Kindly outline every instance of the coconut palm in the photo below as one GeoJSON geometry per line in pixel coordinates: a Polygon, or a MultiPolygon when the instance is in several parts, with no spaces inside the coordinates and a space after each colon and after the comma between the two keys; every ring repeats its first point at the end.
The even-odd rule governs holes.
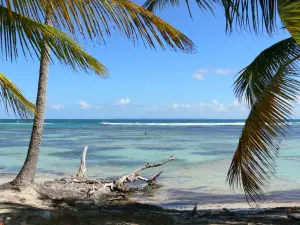
{"type": "MultiPolygon", "coordinates": [[[[64,63],[68,63],[72,62],[73,67],[75,70],[77,65],[83,69],[92,70],[98,73],[103,73],[105,69],[98,61],[84,52],[77,43],[72,40],[65,34],[53,28],[37,22],[28,18],[13,12],[7,8],[0,6],[0,34],[2,38],[0,38],[1,52],[3,57],[11,61],[15,60],[19,53],[19,49],[16,44],[21,44],[21,50],[26,55],[33,57],[34,54],[39,55],[41,51],[40,43],[47,37],[45,41],[51,48],[56,56],[64,63]],[[9,13],[15,19],[11,19],[9,13]],[[65,52],[62,51],[63,48],[65,52]]],[[[29,118],[35,111],[35,106],[23,96],[18,88],[2,73],[0,73],[0,84],[1,90],[0,92],[2,104],[9,113],[11,111],[22,118],[29,118]]]]}
{"type": "MultiPolygon", "coordinates": [[[[232,188],[243,186],[246,198],[249,203],[264,200],[264,189],[269,178],[271,178],[275,171],[275,160],[278,155],[281,142],[288,128],[288,122],[292,114],[293,104],[297,99],[300,89],[299,75],[300,43],[300,1],[296,0],[215,0],[195,0],[202,9],[208,9],[213,10],[214,5],[218,5],[224,8],[227,25],[227,31],[232,31],[233,25],[236,24],[238,28],[253,31],[258,34],[264,32],[271,34],[278,29],[278,24],[275,19],[279,17],[283,25],[282,29],[286,29],[292,36],[277,43],[263,51],[254,59],[252,63],[239,72],[238,76],[234,84],[234,91],[236,96],[241,102],[245,102],[251,109],[241,134],[238,146],[233,158],[228,172],[227,180],[232,188]]],[[[162,9],[167,5],[177,5],[181,2],[178,0],[148,0],[144,5],[151,10],[158,8],[162,9]]]]}
{"type": "MultiPolygon", "coordinates": [[[[47,30],[51,28],[68,32],[75,38],[81,37],[88,39],[94,43],[105,43],[107,38],[111,35],[112,30],[117,29],[135,44],[138,44],[140,39],[146,47],[155,48],[158,46],[165,50],[168,47],[175,51],[181,51],[192,53],[195,49],[193,43],[187,37],[170,25],[140,6],[127,0],[17,0],[1,0],[1,7],[7,9],[9,21],[15,22],[19,16],[28,18],[40,25],[43,21],[47,26],[47,30]]],[[[54,45],[58,44],[56,39],[52,39],[48,44],[49,37],[40,35],[41,39],[33,41],[34,47],[41,52],[40,57],[40,68],[38,90],[36,102],[36,112],[33,123],[33,128],[28,151],[26,159],[22,169],[12,184],[22,185],[26,185],[33,182],[37,164],[42,138],[47,85],[50,56],[51,50],[62,63],[70,65],[74,70],[78,66],[85,70],[93,68],[99,74],[105,74],[105,68],[95,60],[91,65],[91,61],[87,61],[87,54],[83,55],[80,59],[76,58],[71,60],[64,58],[60,55],[76,57],[84,53],[72,55],[73,52],[61,43],[61,51],[55,51],[54,45]]],[[[4,40],[10,44],[4,49],[16,58],[17,54],[15,51],[17,48],[15,40],[20,37],[23,43],[24,33],[16,34],[19,30],[14,28],[5,32],[10,37],[4,40]]],[[[31,49],[26,43],[21,46],[24,52],[31,49]]],[[[32,34],[27,34],[26,38],[32,34]]],[[[18,24],[15,25],[19,28],[18,24]]]]}
{"type": "MultiPolygon", "coordinates": [[[[18,54],[17,43],[21,44],[21,48],[23,52],[32,56],[35,54],[39,55],[41,51],[39,43],[46,37],[49,37],[45,41],[53,50],[60,60],[66,63],[74,61],[74,66],[79,63],[85,68],[93,67],[100,72],[105,68],[93,58],[86,54],[80,55],[80,54],[84,53],[80,48],[80,46],[63,33],[55,29],[8,10],[8,8],[0,6],[0,33],[2,38],[0,38],[1,50],[2,56],[8,60],[14,60],[18,54]],[[72,53],[68,55],[61,51],[62,48],[72,53]],[[76,53],[78,55],[77,59],[73,60],[72,57],[76,56],[76,53]],[[12,21],[9,14],[10,13],[14,18],[12,21]],[[82,62],[79,61],[86,61],[86,63],[82,62]]],[[[25,98],[17,87],[2,73],[0,73],[0,93],[2,104],[7,112],[12,112],[22,118],[28,118],[32,116],[35,111],[35,105],[33,104],[25,98]]]]}
{"type": "MultiPolygon", "coordinates": [[[[0,33],[2,38],[0,38],[1,50],[2,54],[6,59],[15,60],[19,54],[19,51],[23,52],[25,56],[28,56],[34,58],[34,56],[41,58],[41,61],[48,61],[52,59],[49,53],[43,50],[43,46],[47,46],[61,63],[68,65],[74,70],[81,69],[87,72],[93,72],[99,75],[106,75],[106,68],[94,58],[89,55],[81,49],[80,45],[74,41],[67,35],[54,28],[17,13],[6,7],[0,6],[0,33]]],[[[2,86],[2,98],[6,99],[9,104],[5,102],[5,106],[11,106],[14,112],[18,112],[19,116],[27,115],[28,110],[34,111],[35,118],[42,118],[40,103],[36,108],[36,112],[34,109],[34,105],[26,100],[20,93],[17,88],[2,76],[0,82],[2,86]]],[[[39,82],[39,86],[41,86],[41,82],[39,82]]],[[[33,160],[29,158],[28,160],[33,160]]]]}

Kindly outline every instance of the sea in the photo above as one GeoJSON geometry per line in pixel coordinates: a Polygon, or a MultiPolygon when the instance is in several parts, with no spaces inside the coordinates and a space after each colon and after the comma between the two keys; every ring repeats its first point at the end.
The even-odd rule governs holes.
{"type": "MultiPolygon", "coordinates": [[[[85,145],[89,146],[87,154],[87,176],[91,178],[98,178],[113,179],[131,172],[147,163],[159,163],[173,155],[177,159],[161,167],[149,169],[142,172],[141,176],[149,178],[161,171],[163,171],[157,182],[162,186],[151,191],[132,195],[132,197],[144,202],[168,208],[180,207],[197,203],[219,203],[246,202],[243,192],[239,190],[232,190],[226,181],[226,176],[244,124],[244,120],[157,119],[113,119],[91,120],[69,120],[45,120],[44,133],[37,171],[36,175],[62,177],[76,174],[80,161],[81,153],[85,145]]],[[[265,188],[267,201],[283,202],[298,201],[300,197],[300,120],[292,120],[290,124],[290,129],[281,145],[280,155],[276,161],[277,165],[276,172],[265,188]]],[[[25,159],[32,127],[31,120],[0,120],[0,175],[11,174],[17,174],[25,159]]],[[[135,186],[145,185],[138,181],[135,186]]]]}

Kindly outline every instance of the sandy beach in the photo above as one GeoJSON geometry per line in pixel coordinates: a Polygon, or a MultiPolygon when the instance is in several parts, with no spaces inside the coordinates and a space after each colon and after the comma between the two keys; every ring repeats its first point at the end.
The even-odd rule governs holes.
{"type": "MultiPolygon", "coordinates": [[[[220,210],[226,208],[236,210],[254,210],[269,209],[281,207],[300,207],[300,201],[281,202],[271,201],[265,200],[267,201],[262,202],[257,205],[250,205],[246,202],[229,202],[225,203],[220,201],[220,203],[204,203],[198,204],[198,209],[209,210],[220,210]]],[[[35,180],[36,184],[42,183],[46,181],[50,181],[55,179],[59,179],[61,177],[58,177],[53,174],[37,174],[35,180]]],[[[15,178],[16,174],[0,174],[0,185],[11,181],[15,178]]],[[[168,209],[173,209],[181,211],[192,210],[194,206],[194,204],[176,207],[168,207],[168,209]]],[[[149,204],[141,198],[139,199],[132,197],[131,201],[136,201],[143,204],[149,204]]],[[[15,197],[9,198],[15,203],[22,203],[17,199],[23,197],[18,195],[15,199],[15,197]]],[[[0,201],[7,202],[4,197],[6,195],[2,192],[0,195],[0,201]]],[[[35,206],[40,207],[44,207],[46,206],[40,205],[36,202],[35,206]]],[[[32,202],[36,201],[35,197],[33,196],[32,202]]]]}
{"type": "MultiPolygon", "coordinates": [[[[144,204],[130,200],[130,196],[126,201],[119,201],[100,203],[95,199],[76,201],[75,204],[63,201],[58,204],[54,204],[51,200],[45,198],[31,186],[22,190],[0,190],[0,221],[4,221],[8,224],[60,224],[65,225],[65,221],[71,224],[95,224],[126,224],[130,225],[139,224],[220,224],[245,224],[245,222],[255,224],[295,224],[297,221],[288,217],[288,215],[298,216],[300,211],[300,202],[264,202],[255,207],[251,207],[246,203],[228,203],[198,204],[197,214],[192,216],[192,205],[170,209],[165,209],[155,206],[144,204]],[[224,207],[228,210],[224,212],[224,207]],[[82,220],[87,221],[83,223],[82,220]]],[[[9,174],[2,174],[0,181],[0,185],[13,179],[15,175],[9,174]]],[[[37,175],[36,182],[41,183],[54,178],[50,176],[37,175]]]]}

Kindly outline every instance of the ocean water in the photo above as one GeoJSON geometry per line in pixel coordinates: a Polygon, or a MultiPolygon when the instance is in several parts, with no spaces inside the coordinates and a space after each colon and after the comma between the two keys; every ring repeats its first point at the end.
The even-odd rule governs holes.
{"type": "MultiPolygon", "coordinates": [[[[166,207],[172,207],[189,205],[194,202],[207,203],[245,202],[243,192],[236,190],[231,190],[225,180],[231,159],[237,146],[238,140],[245,121],[242,120],[138,120],[46,120],[43,139],[37,173],[45,176],[52,175],[60,177],[75,174],[80,163],[81,152],[84,145],[88,145],[87,162],[87,176],[93,178],[103,177],[109,179],[118,177],[130,172],[148,162],[153,163],[162,161],[174,155],[177,159],[161,167],[144,171],[141,175],[145,177],[150,177],[163,170],[159,182],[163,186],[151,192],[132,196],[142,201],[166,207]]],[[[268,201],[298,201],[300,196],[300,121],[295,120],[290,122],[291,128],[281,146],[280,156],[277,160],[277,170],[275,175],[270,181],[266,189],[268,201]]],[[[15,120],[0,120],[0,175],[9,173],[16,174],[20,169],[25,159],[32,126],[31,121],[15,120]]]]}

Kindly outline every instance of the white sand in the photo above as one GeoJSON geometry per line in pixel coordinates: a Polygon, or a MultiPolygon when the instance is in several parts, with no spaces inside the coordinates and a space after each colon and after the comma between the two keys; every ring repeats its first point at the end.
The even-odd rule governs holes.
{"type": "MultiPolygon", "coordinates": [[[[216,203],[198,204],[198,209],[201,210],[215,209],[217,210],[225,208],[232,209],[257,209],[257,210],[261,209],[281,207],[300,207],[300,201],[296,202],[297,201],[289,202],[270,202],[266,201],[266,202],[261,203],[257,206],[251,207],[247,202],[225,203],[216,203]]],[[[39,195],[33,189],[28,189],[25,193],[27,195],[20,195],[20,192],[16,191],[0,191],[0,202],[25,203],[29,205],[38,207],[45,208],[45,204],[44,204],[38,199],[39,195]]],[[[59,177],[49,174],[42,175],[44,174],[37,174],[35,180],[37,183],[46,181],[48,180],[52,180],[59,177]]],[[[16,175],[10,174],[0,174],[0,184],[2,184],[13,180],[16,175]]],[[[195,206],[191,205],[189,206],[177,207],[174,209],[181,210],[190,210],[195,206]]]]}

